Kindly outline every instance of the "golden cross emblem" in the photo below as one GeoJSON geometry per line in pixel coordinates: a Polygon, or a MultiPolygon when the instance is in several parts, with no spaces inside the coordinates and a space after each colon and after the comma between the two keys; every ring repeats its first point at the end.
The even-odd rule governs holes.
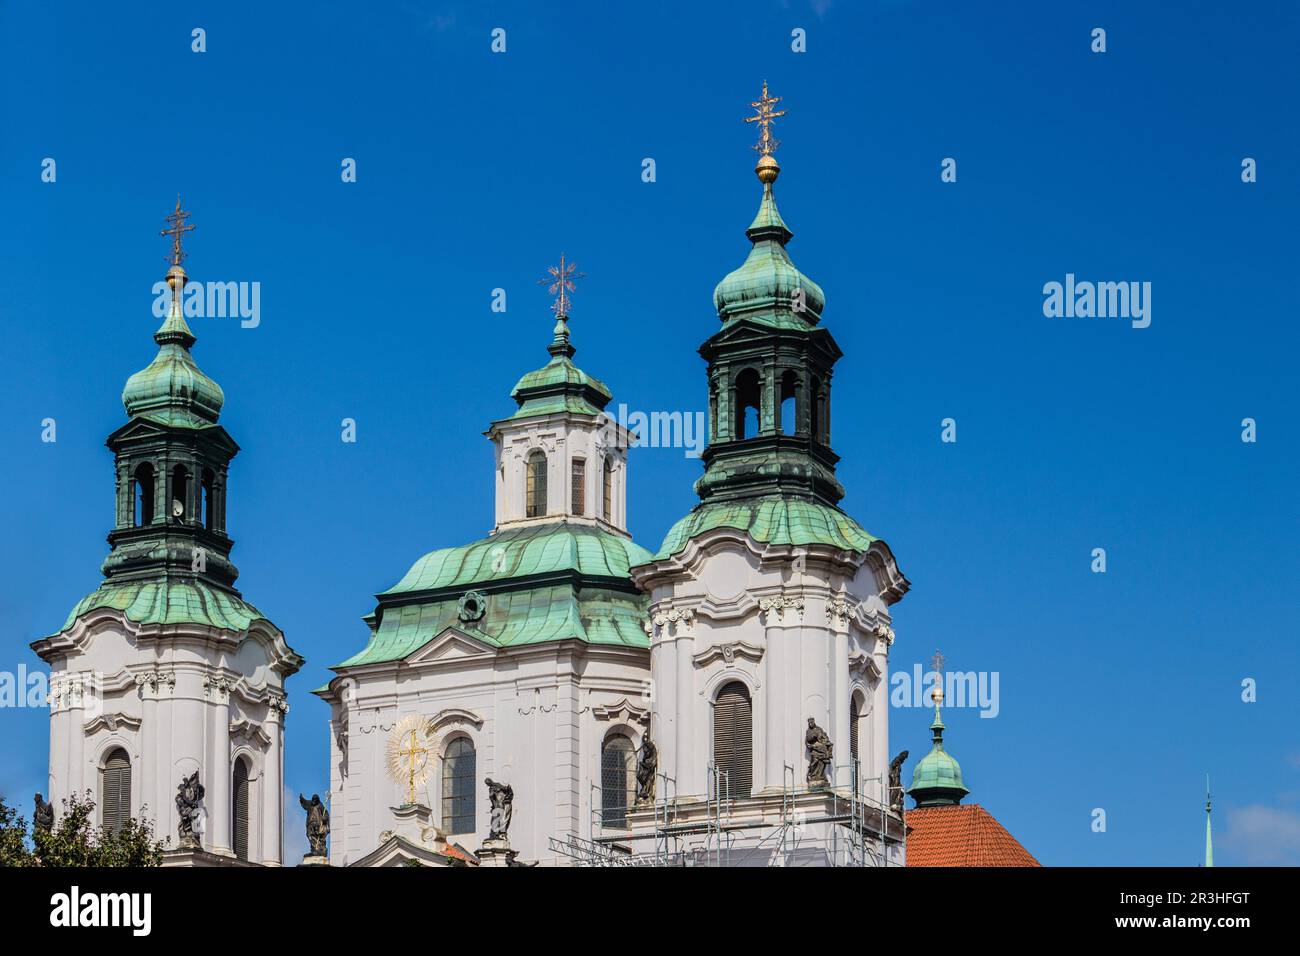
{"type": "Polygon", "coordinates": [[[398,755],[406,759],[408,766],[408,804],[415,804],[416,775],[422,772],[429,752],[428,748],[419,745],[418,730],[412,729],[409,733],[409,742],[405,742],[405,746],[398,749],[398,755]],[[422,758],[417,765],[417,758],[422,758]]]}
{"type": "Polygon", "coordinates": [[[937,649],[930,662],[933,670],[938,672],[942,671],[946,659],[938,649],[937,649]]]}
{"type": "Polygon", "coordinates": [[[575,266],[571,263],[567,263],[563,253],[558,267],[549,267],[547,271],[549,277],[538,281],[538,285],[547,285],[549,294],[557,296],[551,308],[557,317],[567,316],[570,302],[568,293],[575,291],[575,280],[585,278],[585,274],[575,271],[575,266]]]}
{"type": "Polygon", "coordinates": [[[172,236],[172,254],[168,258],[173,266],[180,266],[186,255],[182,248],[182,238],[184,234],[195,229],[194,225],[187,223],[191,213],[181,209],[181,198],[178,194],[175,210],[164,218],[170,224],[169,228],[160,231],[161,236],[172,236]]]}
{"type": "Polygon", "coordinates": [[[769,97],[767,82],[763,81],[762,95],[758,101],[751,102],[750,106],[755,109],[756,115],[745,119],[746,123],[758,123],[760,127],[760,137],[758,143],[751,147],[765,156],[773,154],[781,142],[773,138],[771,134],[771,124],[778,118],[787,115],[785,110],[775,111],[771,108],[776,104],[781,101],[781,97],[769,97]]]}

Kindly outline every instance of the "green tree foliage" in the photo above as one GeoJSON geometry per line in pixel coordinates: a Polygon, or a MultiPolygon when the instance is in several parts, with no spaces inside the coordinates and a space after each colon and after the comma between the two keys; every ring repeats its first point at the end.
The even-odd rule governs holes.
{"type": "Polygon", "coordinates": [[[92,823],[95,806],[89,790],[84,798],[74,795],[62,801],[62,808],[52,831],[33,830],[30,849],[27,840],[27,820],[0,797],[0,866],[83,867],[141,867],[160,866],[164,847],[155,839],[151,823],[129,819],[117,830],[104,827],[95,828],[92,823]]]}

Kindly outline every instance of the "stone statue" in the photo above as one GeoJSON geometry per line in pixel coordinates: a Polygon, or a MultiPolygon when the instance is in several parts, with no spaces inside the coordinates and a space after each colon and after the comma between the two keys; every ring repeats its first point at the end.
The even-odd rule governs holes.
{"type": "Polygon", "coordinates": [[[490,831],[488,839],[493,840],[508,840],[507,833],[511,820],[512,813],[513,791],[510,785],[495,782],[488,777],[485,781],[488,788],[491,808],[490,819],[490,831]]]}
{"type": "Polygon", "coordinates": [[[328,810],[321,801],[318,794],[314,794],[310,801],[306,800],[301,793],[299,797],[300,804],[306,813],[306,833],[310,847],[308,856],[317,857],[323,857],[327,856],[326,841],[330,831],[330,816],[328,810]]]}
{"type": "Polygon", "coordinates": [[[910,754],[905,749],[892,760],[889,769],[889,805],[891,812],[898,813],[903,812],[904,791],[901,785],[902,766],[910,754]]]}
{"type": "Polygon", "coordinates": [[[833,745],[825,731],[817,725],[813,717],[809,717],[805,741],[809,754],[809,763],[807,773],[807,782],[810,788],[820,788],[829,785],[827,771],[831,767],[833,756],[833,745]]]}
{"type": "Polygon", "coordinates": [[[200,814],[199,804],[205,795],[205,789],[199,781],[199,773],[197,769],[191,776],[181,779],[175,801],[179,817],[179,835],[181,848],[200,849],[200,843],[195,831],[195,826],[200,814]]]}
{"type": "Polygon", "coordinates": [[[34,830],[48,832],[52,830],[54,822],[54,810],[52,802],[46,802],[38,791],[35,795],[35,810],[33,818],[34,830]]]}
{"type": "Polygon", "coordinates": [[[636,772],[636,783],[637,787],[635,801],[636,805],[652,803],[655,797],[657,774],[657,748],[647,730],[638,753],[636,772]]]}

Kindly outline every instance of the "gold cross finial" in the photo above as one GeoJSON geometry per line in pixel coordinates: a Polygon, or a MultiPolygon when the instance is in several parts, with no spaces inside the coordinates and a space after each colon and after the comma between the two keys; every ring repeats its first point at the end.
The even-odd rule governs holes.
{"type": "Polygon", "coordinates": [[[938,672],[942,671],[946,659],[938,649],[931,659],[932,670],[938,672]]]}
{"type": "Polygon", "coordinates": [[[171,225],[166,229],[160,231],[160,236],[172,236],[172,251],[169,260],[173,266],[180,266],[186,255],[182,248],[182,238],[185,233],[193,231],[195,227],[187,222],[191,213],[183,210],[181,206],[181,198],[178,194],[175,210],[164,219],[171,225]]]}
{"type": "Polygon", "coordinates": [[[759,100],[750,103],[751,107],[755,109],[757,115],[744,119],[748,123],[758,122],[760,129],[759,141],[752,148],[764,156],[771,156],[781,143],[771,136],[771,125],[775,119],[787,115],[785,110],[775,111],[771,108],[776,104],[781,101],[781,97],[773,97],[769,96],[767,83],[765,79],[762,89],[762,95],[759,100]]]}
{"type": "Polygon", "coordinates": [[[585,278],[585,274],[575,271],[575,266],[571,263],[567,263],[563,253],[558,267],[553,266],[547,269],[549,278],[539,279],[538,284],[548,286],[548,292],[557,297],[551,308],[558,318],[567,316],[570,302],[569,293],[575,291],[575,280],[585,278]]]}

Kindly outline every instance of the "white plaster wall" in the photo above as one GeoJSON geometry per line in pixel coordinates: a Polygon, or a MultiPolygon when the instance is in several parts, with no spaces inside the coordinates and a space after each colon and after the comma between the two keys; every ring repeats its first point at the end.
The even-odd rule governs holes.
{"type": "MultiPolygon", "coordinates": [[[[514,812],[508,838],[523,860],[558,863],[548,840],[572,833],[591,836],[592,783],[599,784],[600,745],[611,728],[641,727],[649,712],[643,697],[648,669],[645,649],[588,647],[576,641],[500,652],[448,631],[402,663],[360,669],[337,680],[331,689],[332,725],[346,725],[346,741],[331,733],[332,865],[344,866],[362,859],[381,843],[381,834],[398,829],[394,809],[406,801],[405,788],[392,778],[385,763],[389,733],[409,713],[428,718],[436,760],[416,797],[431,809],[431,823],[442,829],[442,755],[455,736],[469,737],[476,750],[475,830],[470,833],[445,833],[446,838],[476,852],[489,833],[489,807],[484,780],[489,777],[514,787],[514,812]]],[[[628,733],[639,745],[640,733],[628,733]]]]}
{"type": "Polygon", "coordinates": [[[204,849],[233,856],[230,820],[233,762],[237,754],[250,760],[249,860],[274,865],[281,864],[283,768],[282,716],[285,709],[282,676],[273,664],[289,653],[280,635],[258,623],[253,634],[233,635],[195,627],[171,628],[165,638],[155,629],[144,632],[117,612],[100,610],[79,619],[70,630],[44,643],[41,651],[51,668],[49,793],[58,814],[64,797],[89,790],[96,804],[96,824],[102,823],[101,771],[113,749],[125,748],[131,761],[131,814],[154,823],[156,838],[177,844],[179,822],[174,800],[180,779],[197,769],[204,788],[207,819],[204,849]]]}

